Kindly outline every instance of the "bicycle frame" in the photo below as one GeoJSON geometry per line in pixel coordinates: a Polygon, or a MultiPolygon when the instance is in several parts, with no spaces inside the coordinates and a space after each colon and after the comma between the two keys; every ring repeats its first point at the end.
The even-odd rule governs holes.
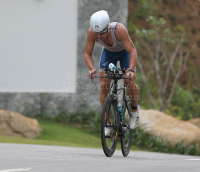
{"type": "MultiPolygon", "coordinates": [[[[104,69],[105,73],[106,71],[107,76],[95,76],[98,78],[107,78],[112,79],[113,82],[111,83],[110,90],[110,94],[108,94],[104,103],[104,106],[107,101],[112,101],[112,103],[118,110],[118,94],[122,91],[118,92],[118,90],[124,90],[123,91],[123,95],[122,102],[124,102],[126,106],[127,107],[129,107],[128,104],[127,96],[125,96],[126,87],[125,83],[123,86],[120,86],[120,89],[118,89],[118,80],[123,79],[129,79],[131,78],[123,77],[124,73],[125,75],[125,70],[127,69],[121,70],[119,69],[113,72],[110,72],[109,69],[104,69]],[[119,71],[122,71],[122,74],[119,74],[119,71]]],[[[122,134],[126,132],[126,131],[130,129],[128,125],[122,134]]],[[[117,118],[120,118],[120,115],[118,111],[117,112],[117,118]]],[[[124,123],[123,119],[121,122],[120,120],[120,125],[123,125],[124,123]]],[[[129,112],[130,115],[131,109],[127,108],[129,112]]],[[[110,125],[107,125],[107,127],[110,127],[110,125]]],[[[118,126],[121,128],[122,128],[122,126],[118,126]]]]}
{"type": "MultiPolygon", "coordinates": [[[[126,86],[125,84],[119,88],[118,87],[118,81],[117,79],[113,79],[113,83],[112,81],[110,89],[110,94],[106,97],[110,100],[111,100],[114,105],[114,106],[118,107],[118,95],[121,91],[121,90],[123,91],[122,102],[124,102],[126,106],[127,107],[129,107],[128,102],[128,100],[126,98],[126,86]]],[[[130,130],[129,126],[127,127],[123,127],[122,129],[122,127],[124,124],[124,120],[120,120],[120,125],[122,126],[119,126],[120,131],[119,132],[119,136],[123,137],[124,133],[126,133],[126,131],[130,130]]],[[[117,111],[118,119],[120,116],[119,111],[118,113],[117,111]]],[[[131,109],[127,108],[128,110],[130,113],[130,110],[131,109]]],[[[112,127],[109,125],[107,125],[107,127],[112,127]]],[[[126,113],[124,112],[123,112],[124,114],[126,113]]],[[[122,106],[124,106],[123,104],[122,106]]]]}

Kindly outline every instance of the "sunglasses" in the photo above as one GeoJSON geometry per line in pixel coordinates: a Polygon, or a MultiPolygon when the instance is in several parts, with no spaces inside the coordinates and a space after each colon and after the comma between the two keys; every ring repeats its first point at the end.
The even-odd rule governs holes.
{"type": "Polygon", "coordinates": [[[107,32],[108,32],[108,28],[104,30],[105,31],[94,33],[97,35],[102,35],[107,32]]]}

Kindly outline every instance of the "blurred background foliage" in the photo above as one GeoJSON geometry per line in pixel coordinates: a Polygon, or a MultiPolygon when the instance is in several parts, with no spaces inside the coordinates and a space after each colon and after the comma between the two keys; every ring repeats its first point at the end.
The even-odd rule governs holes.
{"type": "MultiPolygon", "coordinates": [[[[149,62],[149,54],[138,38],[138,34],[146,33],[153,38],[154,32],[151,28],[150,22],[145,21],[151,16],[165,21],[165,28],[171,38],[176,39],[174,35],[178,35],[185,34],[184,40],[182,43],[182,50],[184,56],[187,52],[191,52],[190,53],[186,66],[181,77],[178,79],[172,99],[169,105],[165,110],[166,113],[175,117],[182,120],[188,120],[194,118],[200,117],[200,69],[199,71],[200,63],[200,58],[198,58],[200,51],[200,27],[199,23],[200,19],[200,10],[198,7],[200,3],[199,1],[193,0],[189,1],[185,0],[129,0],[128,30],[131,38],[133,40],[135,47],[141,46],[137,49],[139,57],[142,56],[144,72],[148,73],[147,72],[147,68],[151,65],[149,62]]],[[[147,94],[145,85],[142,78],[140,71],[137,66],[137,76],[136,83],[139,85],[141,93],[141,99],[139,102],[142,108],[146,109],[153,108],[147,94]]],[[[151,77],[148,81],[148,88],[153,95],[157,95],[158,89],[158,83],[155,77],[151,77]]],[[[172,83],[172,79],[173,75],[170,75],[169,84],[169,89],[167,93],[169,93],[172,83]]],[[[175,67],[179,65],[179,61],[175,61],[175,67]]],[[[159,104],[158,97],[155,101],[158,106],[159,104]]],[[[154,71],[150,71],[152,72],[147,75],[154,75],[154,71]]],[[[163,77],[166,73],[162,73],[163,77]]]]}

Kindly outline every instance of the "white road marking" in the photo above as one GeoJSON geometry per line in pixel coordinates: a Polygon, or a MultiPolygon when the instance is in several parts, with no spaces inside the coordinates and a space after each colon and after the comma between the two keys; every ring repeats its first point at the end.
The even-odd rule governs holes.
{"type": "Polygon", "coordinates": [[[200,160],[200,159],[184,159],[187,160],[200,160]]]}
{"type": "Polygon", "coordinates": [[[11,172],[24,171],[31,170],[31,168],[27,168],[25,169],[10,169],[4,170],[0,170],[0,172],[11,172]]]}

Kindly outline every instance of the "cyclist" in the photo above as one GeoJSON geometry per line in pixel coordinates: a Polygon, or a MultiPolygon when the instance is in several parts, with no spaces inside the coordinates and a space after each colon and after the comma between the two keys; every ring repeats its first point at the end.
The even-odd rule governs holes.
{"type": "MultiPolygon", "coordinates": [[[[128,71],[126,71],[126,77],[130,77],[130,80],[124,79],[124,82],[127,88],[129,97],[130,97],[132,105],[131,104],[132,112],[130,118],[130,128],[133,129],[136,124],[139,123],[139,112],[137,107],[139,92],[139,87],[135,84],[134,80],[136,79],[136,64],[137,52],[132,41],[129,36],[128,32],[123,24],[116,22],[110,23],[109,17],[107,11],[102,10],[93,14],[90,19],[90,27],[88,31],[87,39],[84,52],[84,58],[87,65],[90,70],[88,73],[88,77],[93,80],[96,75],[96,70],[94,66],[94,62],[92,58],[92,54],[95,42],[102,44],[103,48],[100,60],[100,68],[107,68],[110,63],[117,65],[117,61],[120,61],[120,65],[121,69],[128,68],[128,71]]],[[[103,108],[105,99],[109,92],[110,86],[110,79],[104,78],[100,78],[100,103],[103,108]]],[[[105,130],[105,135],[109,135],[111,129],[107,128],[105,130]]],[[[100,77],[105,75],[104,71],[99,72],[100,77]]]]}

